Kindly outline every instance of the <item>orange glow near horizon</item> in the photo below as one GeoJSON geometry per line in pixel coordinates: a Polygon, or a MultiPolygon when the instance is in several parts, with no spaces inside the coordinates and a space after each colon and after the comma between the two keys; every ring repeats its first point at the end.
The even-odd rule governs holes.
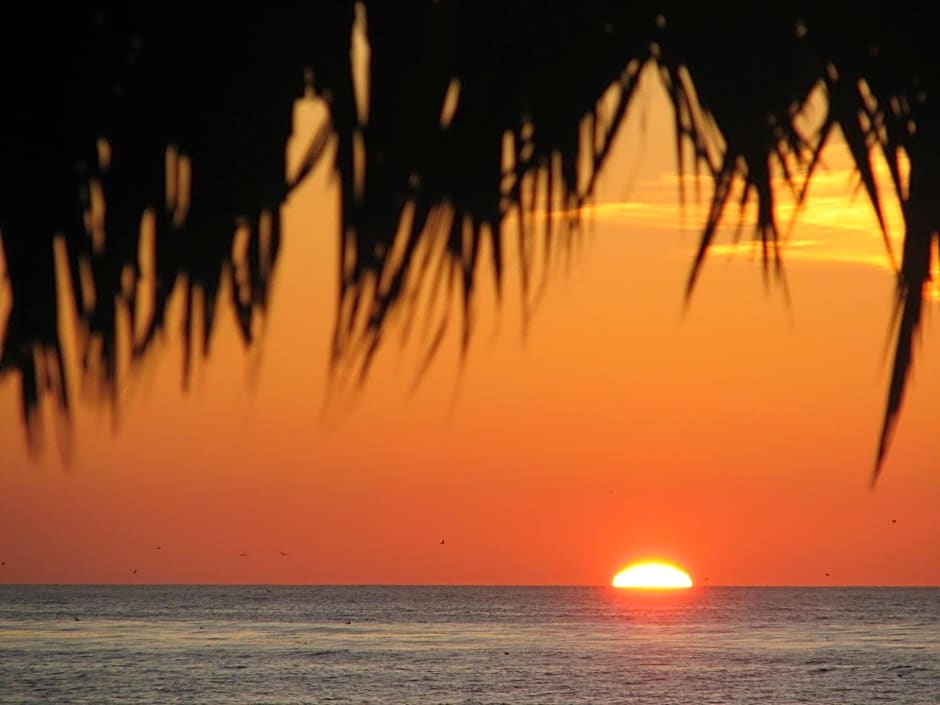
{"type": "MultiPolygon", "coordinates": [[[[690,303],[682,296],[701,222],[691,204],[683,222],[678,203],[671,115],[665,93],[652,81],[632,107],[576,241],[528,273],[533,301],[523,302],[514,220],[505,227],[504,278],[498,293],[483,254],[472,301],[474,332],[464,355],[458,300],[448,335],[416,386],[425,351],[418,322],[408,345],[391,329],[361,390],[330,397],[329,356],[337,286],[339,189],[330,152],[283,208],[283,237],[268,310],[254,347],[245,351],[228,304],[232,292],[220,291],[209,357],[195,359],[190,389],[181,388],[180,296],[175,293],[163,337],[139,366],[124,366],[114,412],[101,404],[99,389],[80,383],[81,362],[72,351],[70,398],[76,401],[67,431],[50,402],[40,409],[45,447],[30,450],[19,416],[19,380],[10,373],[0,379],[0,582],[63,583],[498,584],[609,585],[611,568],[637,556],[667,556],[713,585],[940,585],[939,537],[940,379],[934,316],[927,315],[902,413],[878,486],[868,488],[891,366],[884,353],[896,299],[894,278],[874,214],[862,197],[853,204],[843,146],[834,145],[783,250],[788,297],[763,280],[747,245],[731,248],[735,212],[705,265],[690,303]]],[[[311,101],[298,106],[298,133],[310,127],[324,111],[311,101]]],[[[0,286],[0,321],[9,306],[0,286]]]]}
{"type": "Polygon", "coordinates": [[[626,589],[684,589],[693,587],[693,582],[688,573],[677,566],[668,562],[655,560],[635,563],[628,566],[616,574],[612,580],[612,587],[626,589]]]}

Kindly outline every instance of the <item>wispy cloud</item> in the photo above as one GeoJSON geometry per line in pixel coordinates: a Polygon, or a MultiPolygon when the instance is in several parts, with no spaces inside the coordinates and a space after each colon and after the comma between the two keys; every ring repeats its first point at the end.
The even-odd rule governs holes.
{"type": "MultiPolygon", "coordinates": [[[[886,165],[877,161],[875,170],[882,185],[881,197],[890,250],[886,245],[874,208],[866,196],[851,187],[857,176],[850,167],[830,168],[814,175],[805,202],[799,208],[789,186],[779,178],[775,192],[777,222],[781,232],[780,252],[787,261],[795,260],[865,265],[893,271],[898,253],[903,233],[903,220],[899,203],[894,193],[886,165]]],[[[634,189],[636,198],[626,202],[610,202],[594,204],[585,209],[585,213],[599,221],[648,228],[700,232],[707,216],[707,207],[711,197],[711,186],[702,180],[699,195],[695,193],[693,177],[685,180],[686,202],[683,212],[678,200],[679,178],[674,174],[662,174],[655,178],[637,182],[634,189]]],[[[752,225],[756,218],[756,205],[753,198],[744,206],[743,218],[736,207],[728,208],[709,255],[713,257],[738,256],[754,248],[759,255],[761,242],[755,241],[752,225]],[[738,220],[743,224],[737,232],[738,220]]],[[[743,184],[738,184],[739,195],[743,184]]]]}

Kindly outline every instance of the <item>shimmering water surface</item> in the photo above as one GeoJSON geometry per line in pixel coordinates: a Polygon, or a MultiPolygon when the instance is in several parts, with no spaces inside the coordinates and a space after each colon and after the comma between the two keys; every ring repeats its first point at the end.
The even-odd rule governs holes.
{"type": "Polygon", "coordinates": [[[762,703],[895,703],[933,705],[940,703],[940,589],[840,588],[700,588],[674,593],[631,593],[608,588],[518,587],[0,586],[0,703],[133,703],[138,705],[176,703],[762,703]]]}

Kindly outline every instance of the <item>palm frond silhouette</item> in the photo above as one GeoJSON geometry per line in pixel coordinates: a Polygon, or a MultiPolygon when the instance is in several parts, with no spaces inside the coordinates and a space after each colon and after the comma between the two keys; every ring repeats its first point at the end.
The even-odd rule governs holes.
{"type": "Polygon", "coordinates": [[[930,28],[911,10],[893,6],[862,14],[847,6],[696,6],[668,1],[631,4],[506,2],[498,9],[450,0],[393,7],[380,1],[314,3],[276,10],[240,4],[222,14],[190,3],[150,1],[127,7],[117,2],[80,2],[54,15],[26,6],[0,10],[4,126],[0,133],[0,235],[12,305],[0,342],[0,372],[20,377],[24,427],[33,435],[37,405],[43,394],[55,399],[65,419],[71,410],[58,320],[63,300],[75,301],[83,382],[116,406],[122,339],[134,364],[164,329],[170,293],[183,288],[184,385],[193,354],[207,354],[220,292],[232,291],[229,307],[248,345],[265,310],[280,243],[279,206],[334,140],[341,199],[339,286],[331,359],[336,383],[362,384],[376,352],[395,327],[403,337],[422,330],[425,359],[431,359],[448,329],[459,327],[465,350],[473,330],[472,303],[481,272],[489,272],[501,292],[507,245],[521,252],[523,299],[535,285],[527,265],[536,239],[548,255],[566,246],[632,101],[643,67],[656,66],[674,108],[682,198],[687,177],[711,179],[713,195],[687,282],[690,295],[727,211],[756,203],[755,237],[761,244],[765,274],[782,276],[774,180],[781,173],[800,204],[828,142],[840,130],[887,241],[882,192],[871,159],[879,151],[888,164],[905,225],[898,277],[895,356],[873,477],[877,479],[902,403],[940,224],[936,96],[940,94],[940,58],[930,28]],[[292,103],[311,88],[329,105],[329,125],[311,141],[298,172],[287,175],[285,157],[292,103]],[[364,87],[350,64],[351,39],[357,32],[369,42],[369,81],[364,87]],[[798,123],[802,108],[820,90],[826,97],[826,114],[811,133],[798,123]],[[433,300],[460,301],[461,321],[416,295],[425,286],[433,300]],[[599,108],[613,85],[617,97],[611,110],[599,108]],[[58,296],[65,281],[71,297],[58,296]]]}

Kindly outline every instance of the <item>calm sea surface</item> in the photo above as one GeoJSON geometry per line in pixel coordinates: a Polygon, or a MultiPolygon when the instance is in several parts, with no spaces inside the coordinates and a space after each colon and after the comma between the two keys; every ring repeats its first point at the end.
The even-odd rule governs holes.
{"type": "Polygon", "coordinates": [[[607,588],[398,587],[0,586],[0,703],[8,704],[325,703],[739,703],[940,704],[940,589],[700,588],[669,594],[628,593],[607,588]]]}

